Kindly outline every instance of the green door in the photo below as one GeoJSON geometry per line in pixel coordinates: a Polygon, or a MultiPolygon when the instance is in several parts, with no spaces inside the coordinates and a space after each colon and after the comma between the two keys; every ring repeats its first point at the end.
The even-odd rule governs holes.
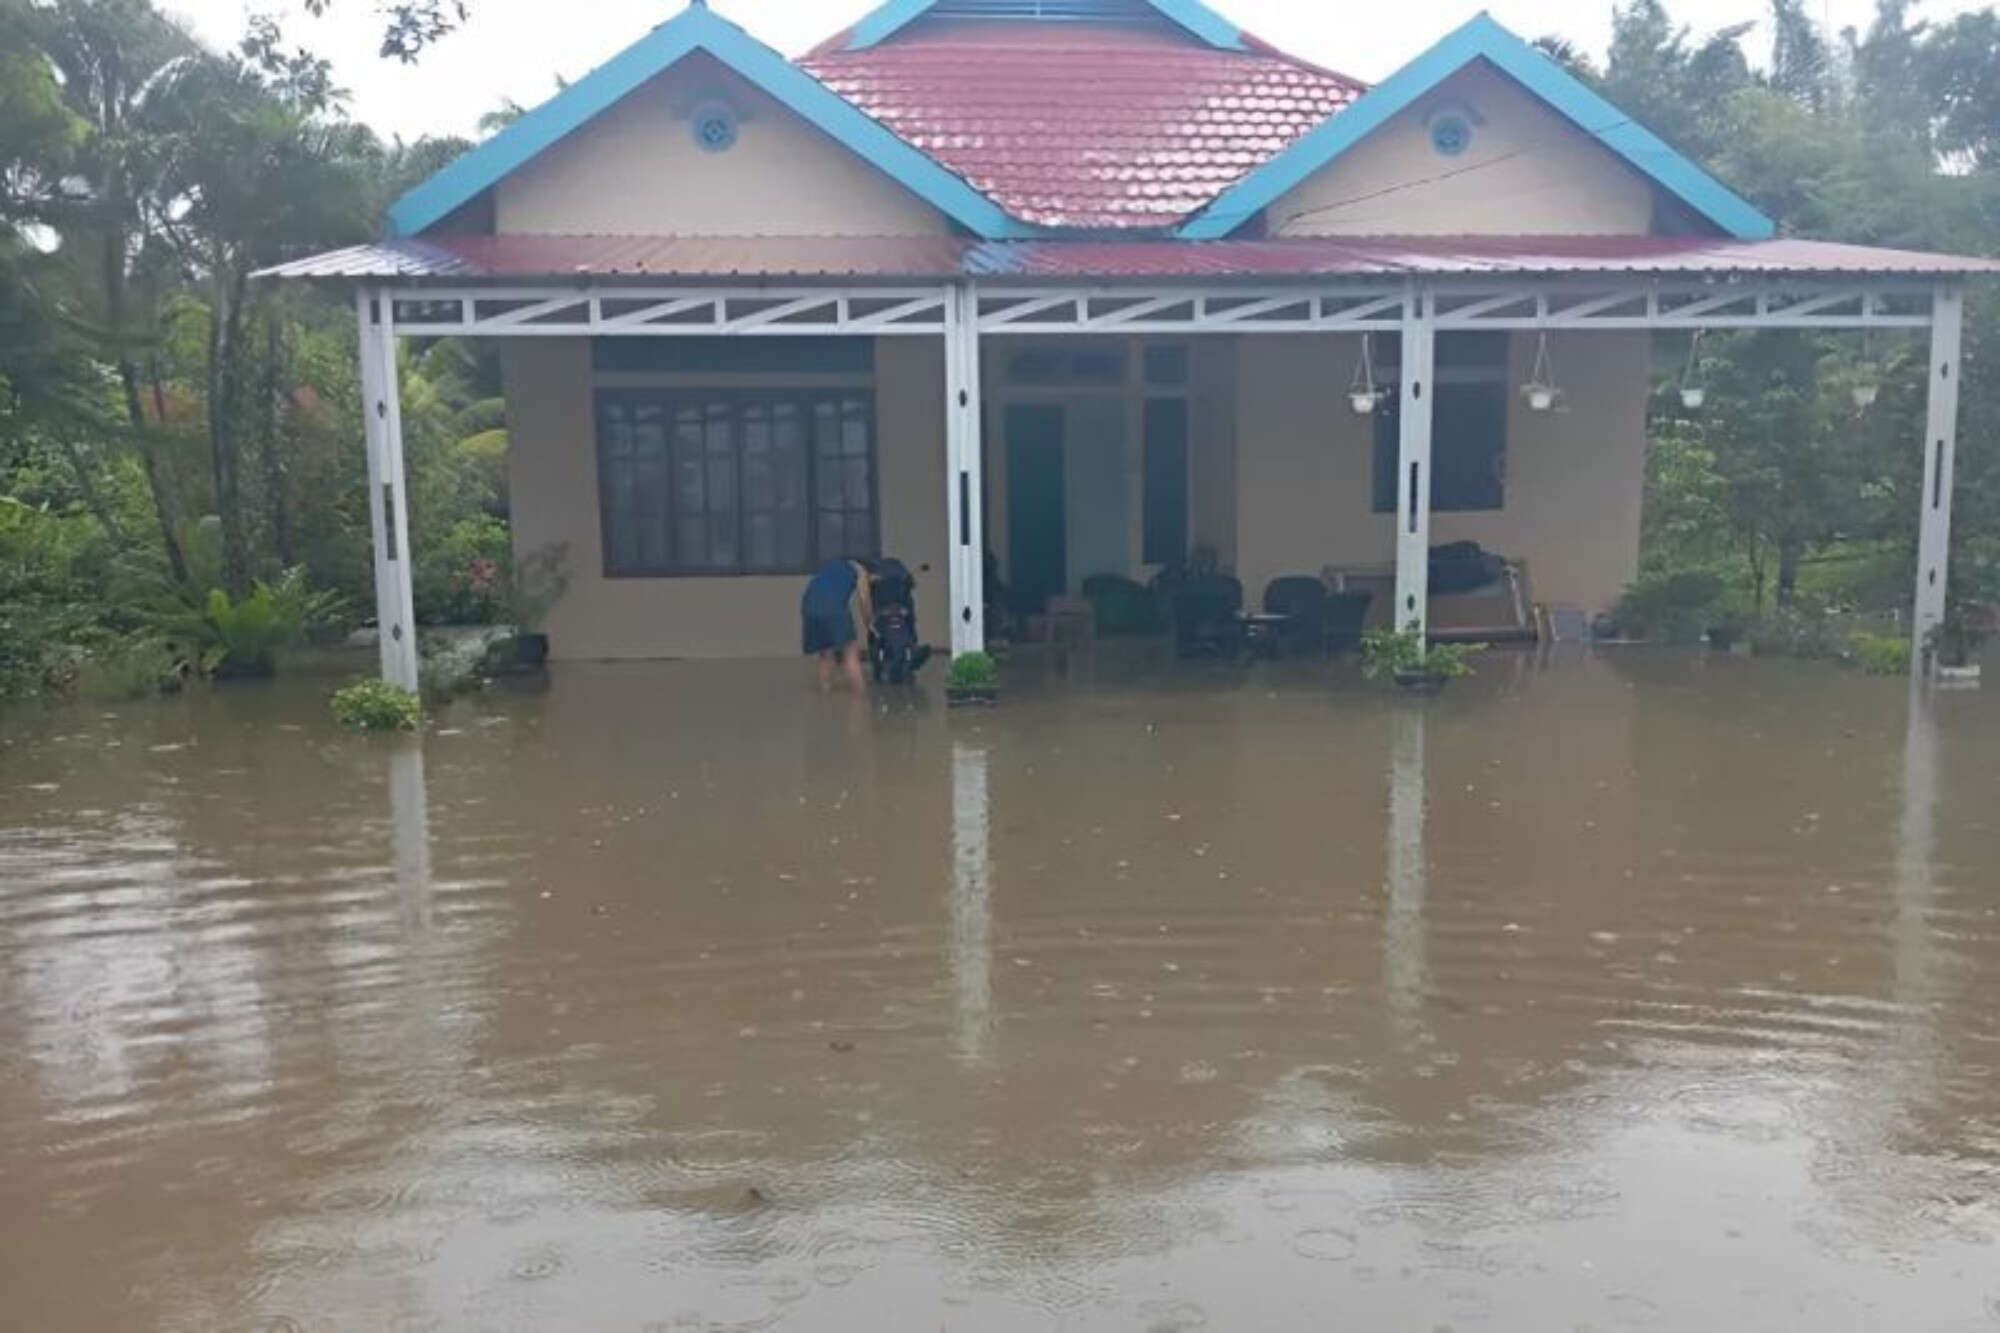
{"type": "Polygon", "coordinates": [[[1064,411],[1059,405],[1015,404],[1007,407],[1005,418],[1007,452],[1008,578],[1015,615],[1042,614],[1050,597],[1063,595],[1067,588],[1064,411]]]}

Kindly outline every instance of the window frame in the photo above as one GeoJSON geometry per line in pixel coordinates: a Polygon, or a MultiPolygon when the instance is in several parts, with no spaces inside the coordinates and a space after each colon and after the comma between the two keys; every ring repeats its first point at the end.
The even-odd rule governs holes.
{"type": "Polygon", "coordinates": [[[593,410],[600,531],[600,567],[605,580],[779,578],[809,575],[832,557],[820,557],[821,507],[818,501],[819,451],[815,425],[818,407],[831,403],[835,409],[837,428],[844,428],[847,404],[858,404],[865,427],[870,541],[866,550],[843,550],[839,556],[877,557],[882,540],[879,414],[874,386],[850,385],[610,385],[594,386],[593,410]],[[803,432],[802,506],[805,526],[804,560],[799,566],[750,567],[748,563],[748,516],[744,447],[746,407],[761,406],[769,414],[784,403],[795,407],[803,432]],[[620,401],[651,405],[661,412],[666,439],[664,501],[666,564],[622,565],[616,561],[607,406],[620,401]],[[679,468],[673,439],[679,413],[691,409],[704,413],[716,403],[728,403],[736,559],[732,567],[687,565],[680,560],[679,468]]]}

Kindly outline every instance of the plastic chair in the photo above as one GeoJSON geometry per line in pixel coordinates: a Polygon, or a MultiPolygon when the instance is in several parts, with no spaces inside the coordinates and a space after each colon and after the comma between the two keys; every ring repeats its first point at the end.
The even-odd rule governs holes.
{"type": "Polygon", "coordinates": [[[1176,649],[1182,657],[1210,654],[1234,657],[1240,653],[1243,641],[1243,627],[1240,617],[1243,604],[1243,591],[1240,581],[1229,575],[1211,574],[1190,577],[1179,588],[1174,599],[1176,649]]]}
{"type": "Polygon", "coordinates": [[[1327,625],[1328,592],[1319,578],[1311,576],[1281,576],[1267,584],[1263,597],[1263,609],[1267,614],[1285,616],[1285,621],[1276,628],[1277,641],[1285,652],[1325,653],[1328,644],[1327,625]]]}

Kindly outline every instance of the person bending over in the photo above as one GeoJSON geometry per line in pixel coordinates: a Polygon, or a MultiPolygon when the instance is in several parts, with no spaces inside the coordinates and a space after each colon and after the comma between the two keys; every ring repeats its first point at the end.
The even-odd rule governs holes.
{"type": "Polygon", "coordinates": [[[831,690],[838,667],[856,692],[866,691],[862,662],[867,627],[873,622],[870,601],[870,572],[864,560],[844,559],[826,563],[811,577],[802,600],[803,646],[805,654],[815,658],[820,689],[831,690]]]}

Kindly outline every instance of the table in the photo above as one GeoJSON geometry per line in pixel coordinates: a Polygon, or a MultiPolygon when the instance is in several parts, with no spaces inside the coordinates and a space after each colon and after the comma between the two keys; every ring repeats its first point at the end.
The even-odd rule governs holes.
{"type": "Polygon", "coordinates": [[[1239,613],[1239,621],[1242,627],[1244,647],[1249,656],[1275,660],[1280,656],[1279,646],[1280,632],[1292,619],[1288,615],[1273,613],[1245,613],[1239,613]]]}

